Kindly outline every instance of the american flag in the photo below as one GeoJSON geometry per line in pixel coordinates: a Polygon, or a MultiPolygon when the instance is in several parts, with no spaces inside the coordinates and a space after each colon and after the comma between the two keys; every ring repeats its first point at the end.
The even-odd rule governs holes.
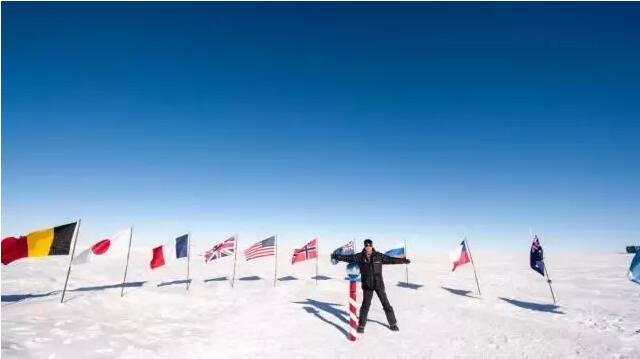
{"type": "Polygon", "coordinates": [[[275,255],[275,235],[266,239],[256,243],[244,251],[245,257],[247,261],[257,258],[275,255]]]}
{"type": "Polygon", "coordinates": [[[311,241],[301,248],[299,249],[294,249],[292,260],[292,264],[295,264],[297,262],[306,260],[314,258],[317,258],[318,250],[317,242],[317,238],[311,241]]]}
{"type": "Polygon", "coordinates": [[[231,237],[223,242],[217,244],[210,249],[205,252],[204,254],[205,264],[211,261],[222,257],[229,256],[234,254],[236,241],[235,237],[231,237]]]}

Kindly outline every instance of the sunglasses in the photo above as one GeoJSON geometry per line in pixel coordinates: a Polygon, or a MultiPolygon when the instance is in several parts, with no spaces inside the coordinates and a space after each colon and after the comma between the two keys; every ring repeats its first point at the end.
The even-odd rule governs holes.
{"type": "Polygon", "coordinates": [[[365,247],[373,247],[373,245],[371,244],[365,244],[365,247]]]}

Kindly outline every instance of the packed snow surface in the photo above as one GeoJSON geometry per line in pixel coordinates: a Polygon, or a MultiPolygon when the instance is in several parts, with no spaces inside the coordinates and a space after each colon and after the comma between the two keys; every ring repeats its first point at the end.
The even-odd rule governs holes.
{"type": "MultiPolygon", "coordinates": [[[[547,254],[547,263],[558,302],[554,307],[547,281],[528,267],[528,253],[509,254],[477,253],[474,258],[483,295],[478,295],[471,263],[452,272],[447,253],[414,255],[409,266],[409,286],[404,285],[406,274],[404,265],[384,266],[387,293],[398,318],[399,332],[389,331],[379,300],[374,296],[366,332],[355,342],[347,341],[348,291],[344,263],[332,266],[327,255],[321,255],[319,263],[319,279],[315,281],[315,260],[290,265],[290,255],[280,250],[275,288],[273,257],[246,262],[238,252],[235,287],[230,286],[233,258],[229,256],[206,265],[194,249],[190,265],[191,287],[186,291],[186,262],[176,262],[152,272],[149,268],[150,250],[137,249],[132,253],[124,297],[120,296],[125,260],[125,255],[73,267],[64,304],[60,302],[69,257],[26,258],[2,267],[2,358],[206,358],[283,357],[330,358],[334,357],[405,358],[640,358],[640,285],[627,280],[626,273],[631,257],[623,254],[547,254]]],[[[358,303],[362,296],[358,288],[358,303]]]]}

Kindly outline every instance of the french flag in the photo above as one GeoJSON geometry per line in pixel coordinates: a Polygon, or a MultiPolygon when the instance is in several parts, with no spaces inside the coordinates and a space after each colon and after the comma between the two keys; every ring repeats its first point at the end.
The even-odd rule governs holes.
{"type": "Polygon", "coordinates": [[[463,240],[460,244],[460,246],[461,246],[459,250],[454,250],[454,251],[450,253],[450,257],[453,263],[453,266],[452,271],[455,271],[456,268],[460,266],[470,262],[470,257],[467,248],[466,243],[467,242],[463,240]]]}
{"type": "Polygon", "coordinates": [[[163,245],[158,246],[152,249],[152,258],[150,262],[150,268],[153,269],[163,266],[169,261],[174,259],[187,258],[189,253],[189,235],[185,234],[175,239],[175,246],[163,245]]]}

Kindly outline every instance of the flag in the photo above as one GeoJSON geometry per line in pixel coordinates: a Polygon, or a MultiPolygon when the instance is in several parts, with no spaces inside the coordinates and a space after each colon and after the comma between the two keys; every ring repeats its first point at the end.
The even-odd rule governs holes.
{"type": "MultiPolygon", "coordinates": [[[[340,255],[350,255],[355,253],[355,250],[354,241],[349,241],[349,242],[333,251],[333,254],[340,255]]],[[[338,261],[334,259],[331,259],[332,264],[334,264],[334,265],[338,263],[338,261]]]]}
{"type": "Polygon", "coordinates": [[[628,275],[630,280],[640,284],[640,251],[637,251],[633,259],[630,266],[628,275]]]}
{"type": "Polygon", "coordinates": [[[292,264],[302,261],[308,260],[310,259],[317,258],[318,254],[317,238],[315,238],[299,249],[294,249],[292,260],[292,264]]]}
{"type": "Polygon", "coordinates": [[[543,276],[545,276],[544,271],[544,264],[543,251],[538,238],[536,234],[532,242],[530,253],[530,267],[537,272],[543,276]]]}
{"type": "Polygon", "coordinates": [[[131,235],[131,227],[106,237],[98,241],[91,246],[80,253],[73,260],[73,264],[84,264],[89,262],[98,257],[103,258],[124,253],[125,244],[128,244],[128,240],[131,235]],[[113,248],[116,246],[121,248],[113,248]]]}
{"type": "Polygon", "coordinates": [[[227,256],[233,255],[235,251],[235,245],[236,241],[234,236],[224,241],[215,245],[210,249],[205,252],[204,253],[205,264],[213,260],[227,256]]]}
{"type": "Polygon", "coordinates": [[[470,262],[470,258],[469,253],[467,249],[466,242],[464,239],[460,244],[460,250],[457,249],[450,253],[450,258],[453,262],[453,266],[452,271],[455,271],[456,268],[460,266],[470,262]]]}
{"type": "Polygon", "coordinates": [[[245,257],[247,261],[257,258],[275,255],[275,236],[271,236],[271,237],[256,243],[244,251],[245,257]]]}
{"type": "Polygon", "coordinates": [[[188,257],[189,241],[189,235],[185,234],[175,239],[175,246],[160,245],[152,249],[152,258],[150,264],[151,270],[165,265],[169,260],[184,258],[188,257]]]}
{"type": "Polygon", "coordinates": [[[77,222],[72,223],[36,231],[29,233],[25,236],[16,236],[4,238],[1,243],[1,260],[2,264],[6,265],[16,260],[27,257],[38,257],[54,255],[69,255],[71,243],[76,228],[77,222]]]}
{"type": "Polygon", "coordinates": [[[404,244],[400,244],[402,245],[398,245],[397,247],[387,251],[384,254],[388,256],[399,258],[405,258],[405,251],[404,244]]]}

